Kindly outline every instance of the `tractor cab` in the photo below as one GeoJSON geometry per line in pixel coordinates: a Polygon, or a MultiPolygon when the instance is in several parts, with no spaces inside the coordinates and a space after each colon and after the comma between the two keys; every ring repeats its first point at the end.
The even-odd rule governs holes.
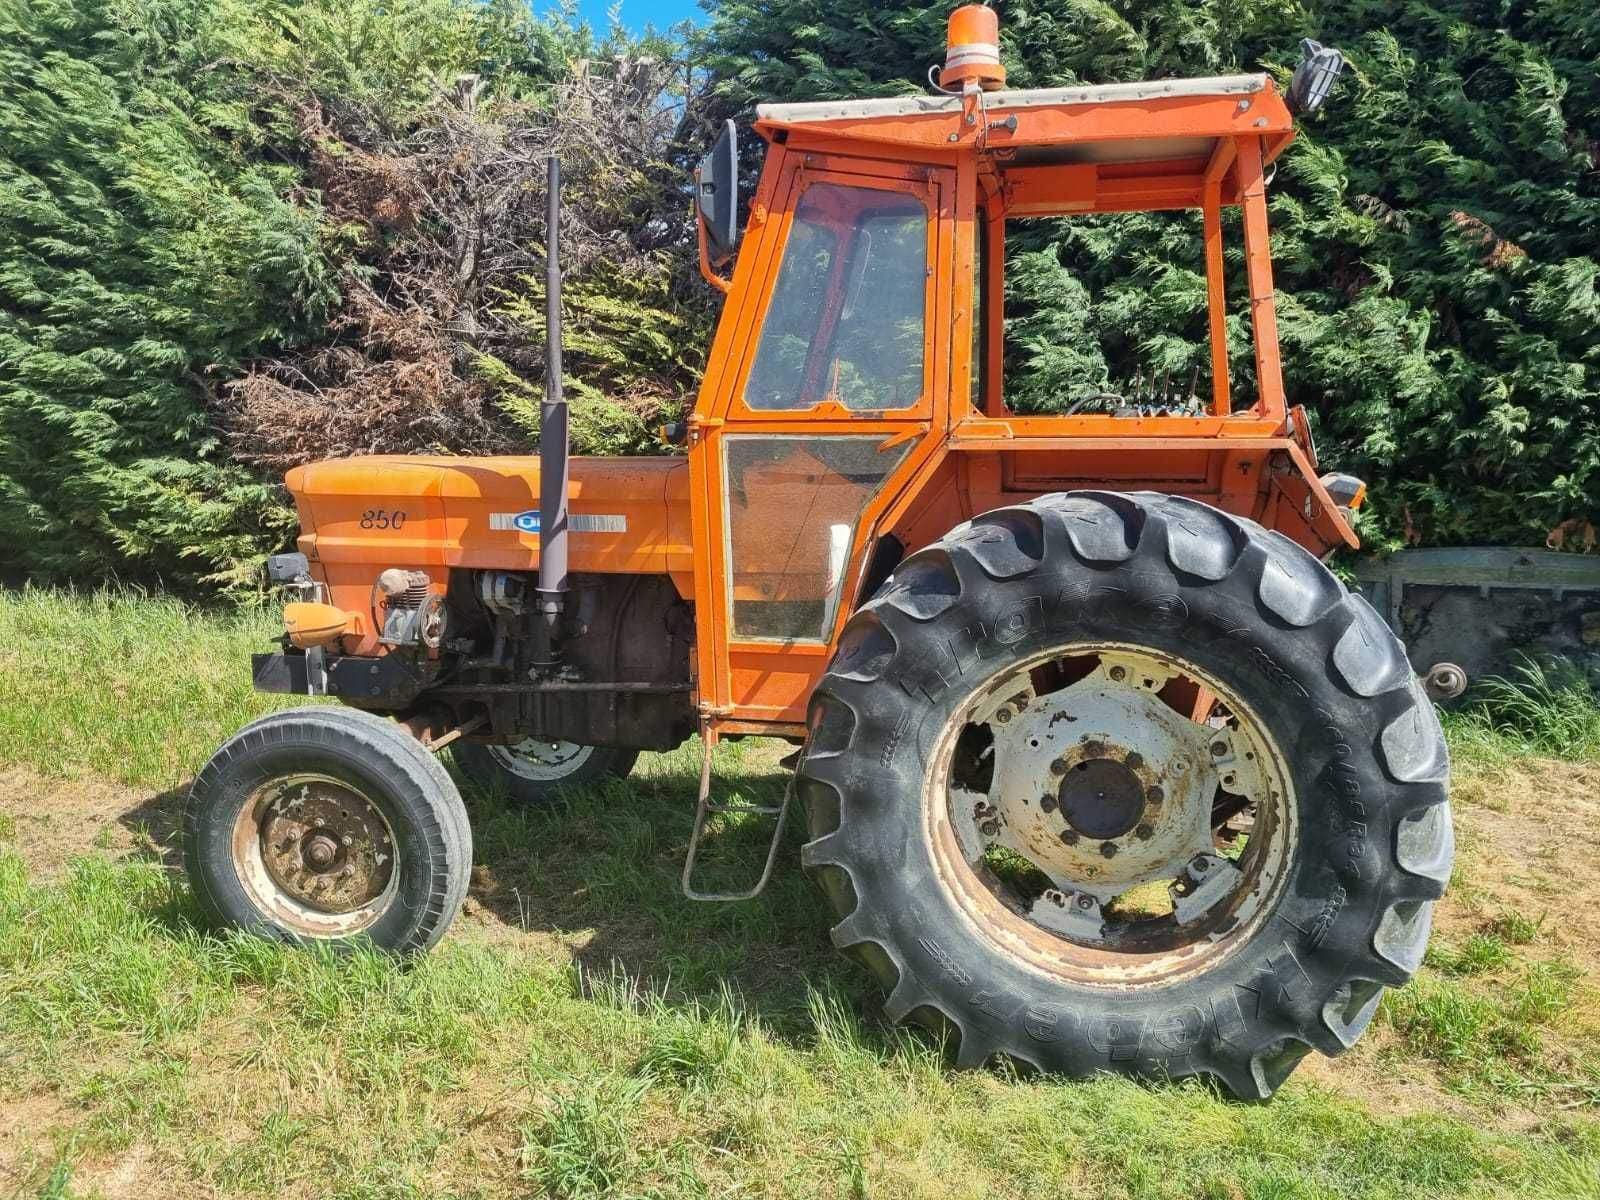
{"type": "Polygon", "coordinates": [[[1341,59],[1312,42],[1285,95],[1265,73],[1030,90],[1005,90],[992,11],[972,5],[951,17],[949,57],[935,95],[759,106],[754,128],[767,150],[741,245],[734,220],[739,168],[732,121],[699,171],[702,272],[727,297],[709,369],[689,426],[697,545],[697,611],[714,626],[699,659],[714,711],[742,720],[799,722],[818,656],[828,651],[853,599],[872,594],[902,554],[984,509],[1051,492],[1145,481],[1275,525],[1318,554],[1356,542],[1347,517],[1360,489],[1346,478],[1320,479],[1304,413],[1287,409],[1279,361],[1265,190],[1272,164],[1294,138],[1293,113],[1320,105],[1341,59]],[[1008,234],[1029,220],[1182,209],[1197,212],[1203,233],[1207,338],[1190,371],[1138,372],[1093,393],[1062,396],[1052,412],[1018,413],[1008,404],[1005,301],[1008,234]],[[1231,372],[1223,211],[1238,209],[1244,297],[1233,324],[1247,327],[1251,360],[1231,372]]]}

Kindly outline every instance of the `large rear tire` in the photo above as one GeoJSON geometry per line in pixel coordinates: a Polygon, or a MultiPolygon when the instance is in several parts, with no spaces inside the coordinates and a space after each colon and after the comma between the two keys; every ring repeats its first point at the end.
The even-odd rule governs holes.
{"type": "Polygon", "coordinates": [[[461,798],[444,767],[403,728],[377,716],[349,709],[314,706],[279,711],[249,724],[218,750],[191,787],[183,821],[184,860],[197,900],[214,923],[293,943],[324,942],[342,950],[361,942],[404,955],[429,949],[441,937],[463,905],[472,863],[470,826],[461,798]]]}
{"type": "Polygon", "coordinates": [[[1240,1097],[1267,1098],[1311,1048],[1334,1055],[1351,1046],[1372,1018],[1383,986],[1404,983],[1418,967],[1453,856],[1445,747],[1434,712],[1385,623],[1304,550],[1279,534],[1196,502],[1160,495],[1077,492],[987,513],[909,558],[851,620],[812,703],[798,783],[813,834],[803,856],[842,916],[832,937],[872,967],[890,990],[886,1012],[952,1032],[963,1067],[1001,1057],[1077,1077],[1105,1071],[1144,1077],[1214,1076],[1240,1097]]]}

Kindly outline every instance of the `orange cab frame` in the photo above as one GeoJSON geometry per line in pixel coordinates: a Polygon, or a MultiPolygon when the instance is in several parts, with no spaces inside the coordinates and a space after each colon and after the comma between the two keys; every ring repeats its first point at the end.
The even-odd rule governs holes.
{"type": "MultiPolygon", "coordinates": [[[[1142,486],[1194,497],[1277,528],[1318,553],[1357,542],[1345,514],[1319,478],[1304,419],[1287,411],[1280,369],[1265,197],[1265,171],[1294,137],[1290,112],[1268,76],[1242,76],[1008,93],[969,88],[957,96],[762,106],[756,126],[767,156],[698,401],[688,422],[699,706],[706,732],[802,734],[806,701],[854,604],[876,581],[871,563],[884,538],[906,553],[986,509],[1070,488],[1142,486]],[[1212,377],[1205,402],[1178,412],[1028,416],[1008,411],[1000,362],[1003,351],[1003,279],[1006,223],[1018,218],[1193,208],[1202,212],[1212,377]],[[927,212],[920,391],[916,398],[849,397],[815,387],[816,363],[807,363],[808,383],[781,403],[749,395],[781,287],[786,249],[814,257],[812,230],[828,218],[802,219],[808,241],[796,243],[797,212],[831,187],[918,200],[927,212]],[[841,568],[821,572],[843,596],[822,608],[828,624],[802,637],[741,628],[734,616],[763,555],[792,564],[800,541],[818,531],[758,513],[744,520],[760,534],[737,534],[729,454],[749,438],[798,449],[806,439],[874,438],[887,467],[866,494],[834,485],[852,532],[841,568]],[[1222,211],[1240,209],[1256,387],[1252,402],[1236,410],[1228,369],[1222,211]]],[[[811,304],[838,323],[838,280],[811,304]]],[[[795,466],[797,485],[831,475],[828,467],[812,462],[795,466]]],[[[811,354],[829,343],[829,330],[816,330],[811,354]]]]}

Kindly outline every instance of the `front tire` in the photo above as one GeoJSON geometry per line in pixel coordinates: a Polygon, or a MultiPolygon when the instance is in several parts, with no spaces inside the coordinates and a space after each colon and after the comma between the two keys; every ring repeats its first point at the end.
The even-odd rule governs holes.
{"type": "Polygon", "coordinates": [[[511,745],[491,745],[461,742],[454,749],[456,761],[466,775],[482,787],[503,791],[520,804],[538,805],[553,801],[564,790],[591,786],[604,780],[626,778],[639,755],[636,751],[535,738],[511,745]]]}
{"type": "Polygon", "coordinates": [[[316,706],[279,711],[248,725],[217,751],[192,785],[183,821],[184,860],[197,900],[214,924],[292,943],[324,942],[344,951],[362,940],[390,952],[408,954],[427,950],[441,938],[464,903],[473,859],[467,814],[453,782],[436,759],[399,725],[362,711],[316,706]]]}
{"type": "Polygon", "coordinates": [[[1082,492],[1053,496],[981,516],[903,562],[881,591],[852,618],[812,703],[798,781],[814,836],[803,855],[842,917],[832,934],[890,987],[888,1014],[952,1031],[962,1067],[1000,1057],[1078,1077],[1104,1071],[1143,1077],[1215,1076],[1240,1097],[1267,1098],[1310,1049],[1340,1054],[1369,1023],[1383,986],[1404,983],[1417,968],[1453,856],[1443,735],[1397,640],[1363,599],[1350,595],[1316,559],[1281,535],[1196,502],[1161,495],[1082,492]]]}

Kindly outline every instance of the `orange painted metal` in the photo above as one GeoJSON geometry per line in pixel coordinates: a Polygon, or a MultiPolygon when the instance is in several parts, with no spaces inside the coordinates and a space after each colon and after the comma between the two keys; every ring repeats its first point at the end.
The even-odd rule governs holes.
{"type": "MultiPolygon", "coordinates": [[[[1316,477],[1307,432],[1285,414],[1269,250],[1264,169],[1294,137],[1290,115],[1270,79],[1243,77],[1185,89],[1170,82],[1092,102],[1075,93],[967,92],[923,104],[775,109],[756,123],[769,148],[689,426],[688,457],[572,460],[573,571],[667,573],[696,606],[696,693],[706,734],[799,733],[809,698],[863,584],[875,542],[891,534],[910,552],[975,514],[1068,487],[1152,488],[1195,497],[1275,527],[1318,553],[1356,541],[1348,522],[1316,477]],[[1003,364],[1005,230],[1009,219],[1135,210],[1194,209],[1202,214],[1213,380],[1203,412],[1190,416],[1018,415],[1007,409],[1003,364]],[[897,213],[914,201],[927,212],[922,389],[914,401],[888,411],[852,411],[832,388],[812,407],[778,411],[749,405],[745,392],[800,206],[809,188],[838,185],[816,219],[845,231],[879,198],[897,213]],[[793,438],[870,435],[890,466],[858,518],[843,563],[825,562],[827,519],[810,513],[800,492],[766,495],[799,533],[779,540],[749,535],[754,510],[730,511],[725,482],[729,439],[762,435],[793,438]],[[844,581],[831,627],[804,642],[738,637],[733,627],[735,601],[810,599],[790,573],[844,581]],[[1235,396],[1228,374],[1222,211],[1240,207],[1256,380],[1254,397],[1235,396]],[[753,546],[734,588],[730,539],[753,546]],[[781,559],[762,560],[766,544],[784,547],[781,559]]],[[[439,590],[454,567],[531,571],[538,562],[537,534],[515,520],[538,505],[537,459],[374,458],[315,464],[288,477],[306,532],[300,541],[338,609],[365,615],[376,573],[393,565],[428,570],[439,590]]],[[[841,319],[844,264],[836,254],[818,291],[818,347],[841,319]]],[[[773,487],[795,489],[797,472],[778,469],[773,487]]],[[[813,386],[826,364],[808,360],[804,374],[813,386]]],[[[824,479],[820,463],[799,474],[824,479]]]]}
{"type": "MultiPolygon", "coordinates": [[[[452,568],[534,571],[539,559],[538,530],[529,520],[519,529],[515,518],[539,509],[539,460],[535,457],[460,458],[371,456],[316,463],[289,471],[286,482],[298,508],[302,530],[298,545],[329,589],[329,602],[337,608],[371,616],[376,575],[393,566],[428,571],[435,591],[443,592],[452,568]]],[[[570,536],[570,566],[574,572],[670,574],[684,588],[693,578],[688,464],[683,457],[572,458],[569,494],[573,524],[570,536]]],[[[376,652],[376,618],[366,622],[360,640],[347,635],[346,644],[364,653],[376,652]]]]}

